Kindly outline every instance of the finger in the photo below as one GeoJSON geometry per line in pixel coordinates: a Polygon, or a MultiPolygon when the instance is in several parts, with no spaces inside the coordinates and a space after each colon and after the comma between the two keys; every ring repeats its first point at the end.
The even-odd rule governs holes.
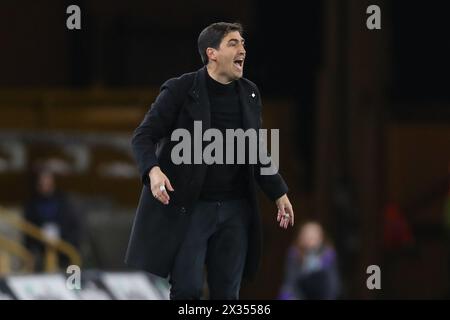
{"type": "MultiPolygon", "coordinates": [[[[286,219],[285,224],[285,229],[287,229],[291,220],[291,216],[288,210],[286,210],[286,214],[290,215],[287,217],[286,217],[285,221],[286,219]]],[[[287,207],[286,209],[288,209],[287,207]]]]}
{"type": "Polygon", "coordinates": [[[279,226],[282,227],[283,227],[284,219],[284,217],[281,217],[279,226]]]}
{"type": "Polygon", "coordinates": [[[163,203],[167,202],[169,199],[166,189],[163,182],[159,186],[157,186],[158,191],[157,191],[159,196],[163,203]]]}
{"type": "Polygon", "coordinates": [[[156,198],[158,197],[158,192],[157,188],[153,187],[152,186],[151,191],[152,195],[156,198]]]}
{"type": "Polygon", "coordinates": [[[280,227],[284,228],[285,227],[286,219],[285,215],[286,213],[285,209],[283,205],[282,204],[279,208],[280,220],[281,220],[280,225],[280,227]]]}
{"type": "Polygon", "coordinates": [[[288,220],[288,218],[287,220],[284,216],[282,219],[282,228],[286,229],[286,224],[288,220]]]}
{"type": "Polygon", "coordinates": [[[164,196],[169,198],[170,200],[170,196],[169,196],[165,185],[163,184],[162,183],[160,187],[161,193],[161,194],[165,195],[164,196]]]}
{"type": "Polygon", "coordinates": [[[161,202],[164,203],[164,202],[161,197],[161,194],[159,190],[159,187],[156,186],[152,188],[152,193],[155,198],[156,199],[161,202]]]}
{"type": "MultiPolygon", "coordinates": [[[[292,226],[294,225],[294,213],[292,207],[293,206],[287,206],[285,211],[289,214],[289,220],[291,221],[289,221],[292,226]]],[[[289,223],[288,224],[289,226],[289,223]]]]}
{"type": "Polygon", "coordinates": [[[157,199],[157,200],[163,204],[166,204],[166,202],[162,196],[162,194],[158,194],[157,199]]]}
{"type": "Polygon", "coordinates": [[[280,210],[278,208],[277,217],[277,221],[280,222],[281,216],[280,210]]]}
{"type": "Polygon", "coordinates": [[[165,184],[169,191],[174,191],[174,189],[171,184],[169,180],[170,179],[166,179],[166,180],[165,184]]]}
{"type": "Polygon", "coordinates": [[[278,213],[281,220],[283,219],[285,212],[284,207],[282,204],[278,209],[278,213]]]}
{"type": "Polygon", "coordinates": [[[163,182],[156,183],[152,189],[154,194],[157,195],[158,195],[158,200],[165,204],[167,204],[168,200],[170,199],[165,189],[164,182],[162,181],[163,182]],[[164,186],[163,190],[161,190],[161,186],[164,186]]]}
{"type": "Polygon", "coordinates": [[[162,199],[164,203],[168,203],[170,199],[170,198],[166,190],[165,190],[161,192],[161,199],[162,199]]]}

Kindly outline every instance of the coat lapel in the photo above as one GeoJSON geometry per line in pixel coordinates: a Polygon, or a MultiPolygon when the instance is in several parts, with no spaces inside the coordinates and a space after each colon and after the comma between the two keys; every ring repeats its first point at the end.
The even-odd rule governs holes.
{"type": "Polygon", "coordinates": [[[242,129],[247,129],[251,128],[258,129],[259,118],[261,110],[257,103],[257,99],[256,92],[247,90],[244,86],[242,80],[238,80],[238,89],[242,110],[243,124],[244,128],[242,129]]]}
{"type": "Polygon", "coordinates": [[[189,103],[187,106],[187,109],[194,121],[202,121],[202,125],[203,131],[211,127],[211,117],[209,97],[207,92],[206,85],[206,66],[197,71],[192,87],[189,92],[189,94],[193,99],[193,103],[189,103]]]}

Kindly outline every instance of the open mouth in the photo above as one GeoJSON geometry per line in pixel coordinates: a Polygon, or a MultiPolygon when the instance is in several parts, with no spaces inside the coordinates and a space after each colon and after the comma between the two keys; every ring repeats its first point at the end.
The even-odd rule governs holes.
{"type": "Polygon", "coordinates": [[[237,58],[239,59],[235,59],[233,63],[239,70],[242,70],[244,62],[244,59],[242,58],[237,58]]]}

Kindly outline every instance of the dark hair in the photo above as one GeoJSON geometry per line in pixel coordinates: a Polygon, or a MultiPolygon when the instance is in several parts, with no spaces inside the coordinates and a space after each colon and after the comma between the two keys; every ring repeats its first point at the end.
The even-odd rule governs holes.
{"type": "Polygon", "coordinates": [[[209,47],[213,48],[218,49],[222,40],[225,36],[231,32],[238,31],[242,36],[243,32],[243,26],[239,23],[234,23],[218,22],[210,25],[205,28],[200,34],[198,38],[198,50],[204,65],[208,65],[208,58],[205,50],[209,47]]]}

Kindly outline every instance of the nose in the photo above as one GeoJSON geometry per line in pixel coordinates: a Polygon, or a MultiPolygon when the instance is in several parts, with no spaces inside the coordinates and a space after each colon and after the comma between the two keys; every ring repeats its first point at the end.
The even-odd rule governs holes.
{"type": "Polygon", "coordinates": [[[240,44],[239,49],[239,54],[244,54],[245,56],[246,52],[245,48],[243,44],[240,44]]]}

